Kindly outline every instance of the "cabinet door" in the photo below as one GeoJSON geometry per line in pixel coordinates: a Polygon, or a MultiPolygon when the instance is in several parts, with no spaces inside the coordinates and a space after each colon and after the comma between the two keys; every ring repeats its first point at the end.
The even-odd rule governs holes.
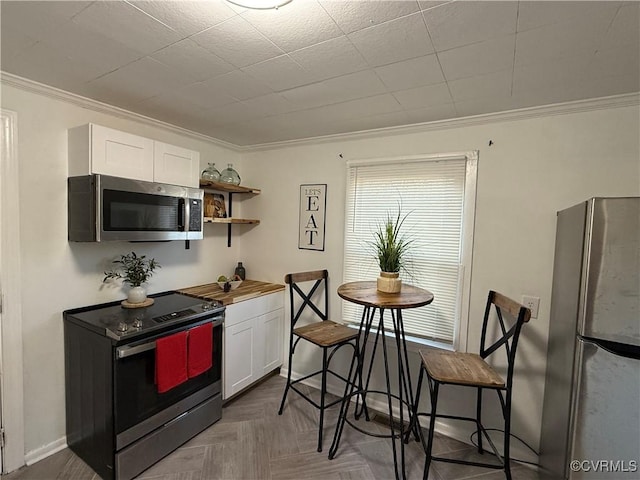
{"type": "Polygon", "coordinates": [[[198,188],[199,184],[199,152],[194,151],[156,141],[154,144],[154,181],[160,183],[165,183],[198,188]]]}
{"type": "Polygon", "coordinates": [[[284,309],[279,309],[257,317],[258,338],[261,338],[261,343],[258,373],[260,377],[270,372],[276,368],[282,365],[283,348],[283,325],[284,309]]]}
{"type": "Polygon", "coordinates": [[[259,378],[256,374],[256,338],[255,319],[252,318],[232,326],[225,327],[224,352],[224,383],[223,398],[228,398],[252,383],[259,378]]]}
{"type": "Polygon", "coordinates": [[[91,125],[91,172],[108,175],[148,181],[153,181],[153,157],[154,153],[153,140],[97,125],[91,125]]]}

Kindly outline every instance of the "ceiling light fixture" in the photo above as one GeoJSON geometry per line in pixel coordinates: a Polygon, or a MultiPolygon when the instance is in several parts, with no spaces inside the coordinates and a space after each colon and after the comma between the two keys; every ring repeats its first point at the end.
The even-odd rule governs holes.
{"type": "Polygon", "coordinates": [[[291,2],[293,0],[227,0],[228,2],[241,7],[252,9],[266,10],[269,9],[276,9],[291,2]]]}

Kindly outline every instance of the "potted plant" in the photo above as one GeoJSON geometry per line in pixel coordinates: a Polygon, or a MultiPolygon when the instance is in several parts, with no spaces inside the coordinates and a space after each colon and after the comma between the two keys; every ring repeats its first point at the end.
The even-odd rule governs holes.
{"type": "Polygon", "coordinates": [[[129,284],[131,288],[128,293],[127,301],[132,304],[143,303],[146,299],[146,291],[142,284],[147,282],[152,275],[154,270],[161,267],[154,259],[146,259],[146,255],[139,256],[134,252],[122,255],[121,254],[120,259],[111,262],[118,265],[111,270],[104,272],[105,276],[102,282],[105,282],[110,279],[123,279],[124,282],[129,284]]]}
{"type": "Polygon", "coordinates": [[[377,290],[386,293],[398,293],[401,289],[401,281],[399,277],[400,270],[404,268],[406,255],[413,240],[407,239],[401,231],[402,226],[408,214],[402,216],[399,209],[396,217],[392,217],[388,212],[386,221],[381,224],[376,232],[372,243],[378,262],[381,272],[377,280],[377,290]]]}

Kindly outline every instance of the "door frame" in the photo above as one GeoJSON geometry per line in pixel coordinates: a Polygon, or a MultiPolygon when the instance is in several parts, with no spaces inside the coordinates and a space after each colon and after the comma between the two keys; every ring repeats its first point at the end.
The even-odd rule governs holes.
{"type": "Polygon", "coordinates": [[[0,360],[1,383],[0,388],[1,425],[5,434],[5,444],[2,450],[2,473],[7,473],[17,469],[25,464],[24,440],[23,367],[21,292],[19,190],[19,180],[17,120],[17,113],[0,108],[0,125],[2,138],[0,156],[0,215],[2,228],[0,228],[0,283],[2,298],[0,360]]]}

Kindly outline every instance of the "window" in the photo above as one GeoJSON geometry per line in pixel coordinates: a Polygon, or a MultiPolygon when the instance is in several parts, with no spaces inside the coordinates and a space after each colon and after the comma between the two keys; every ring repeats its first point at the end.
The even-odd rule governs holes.
{"type": "MultiPolygon", "coordinates": [[[[379,267],[370,244],[374,232],[387,215],[408,214],[403,225],[403,232],[413,241],[405,272],[401,272],[402,281],[427,289],[434,294],[434,301],[428,306],[403,311],[405,334],[451,345],[457,349],[466,348],[466,327],[470,283],[477,160],[477,151],[462,154],[430,155],[392,159],[354,160],[348,163],[344,263],[344,281],[374,280],[379,274],[379,267]]],[[[343,317],[347,322],[360,323],[362,309],[349,302],[343,302],[343,317]]]]}

